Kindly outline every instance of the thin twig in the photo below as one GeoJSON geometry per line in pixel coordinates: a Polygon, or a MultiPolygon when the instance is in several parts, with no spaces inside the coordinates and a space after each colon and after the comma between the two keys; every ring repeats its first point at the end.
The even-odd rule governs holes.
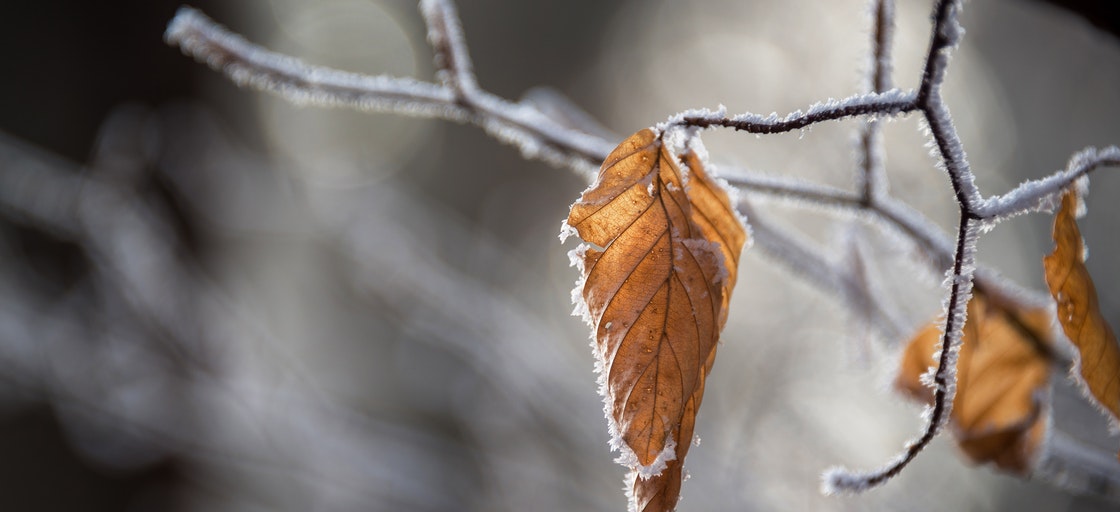
{"type": "Polygon", "coordinates": [[[420,9],[428,28],[428,39],[433,49],[433,56],[438,78],[444,86],[450,87],[458,93],[463,101],[469,102],[473,94],[478,91],[478,87],[469,54],[466,50],[465,39],[454,6],[446,0],[421,0],[420,9]]]}
{"type": "MultiPolygon", "coordinates": [[[[867,119],[862,126],[860,132],[860,165],[862,172],[858,174],[857,190],[861,190],[862,201],[869,204],[879,197],[885,196],[888,190],[887,178],[885,167],[881,128],[879,119],[867,119]]],[[[874,0],[873,5],[873,30],[871,62],[870,92],[882,93],[892,87],[891,73],[892,69],[891,50],[893,41],[894,9],[893,0],[874,0]]]]}
{"type": "MultiPolygon", "coordinates": [[[[889,195],[885,195],[867,205],[859,195],[845,190],[796,179],[758,173],[734,173],[721,174],[725,180],[749,194],[758,194],[791,201],[800,206],[808,208],[823,208],[855,215],[862,221],[892,230],[914,246],[927,265],[938,272],[950,267],[954,260],[954,241],[938,226],[909,205],[889,195]]],[[[1015,314],[1016,309],[1035,307],[1044,304],[1045,295],[1018,287],[997,275],[994,271],[977,263],[975,287],[993,299],[993,306],[1003,309],[1010,314],[1015,314]]]]}
{"type": "Polygon", "coordinates": [[[1110,146],[1103,149],[1087,148],[1077,153],[1071,157],[1065,170],[1057,172],[1045,178],[1024,182],[1014,189],[1004,194],[991,197],[977,208],[977,216],[989,222],[996,222],[1015,216],[1037,211],[1052,211],[1058,206],[1061,194],[1073,184],[1093,171],[1103,167],[1120,167],[1120,147],[1110,146]]]}
{"type": "Polygon", "coordinates": [[[181,48],[184,53],[222,73],[239,85],[278,95],[296,104],[351,108],[363,111],[389,112],[418,117],[438,118],[478,125],[499,140],[517,146],[525,158],[543,160],[554,165],[571,168],[590,180],[596,168],[615,145],[611,142],[561,126],[529,105],[511,102],[486,92],[472,89],[473,80],[465,51],[458,51],[457,20],[450,19],[455,13],[444,8],[446,2],[427,2],[433,16],[443,19],[443,29],[432,30],[440,36],[439,45],[446,45],[447,66],[453,66],[456,88],[413,79],[383,75],[371,76],[307,64],[299,59],[269,51],[224,28],[195,9],[181,7],[165,33],[167,43],[181,48]]]}
{"type": "Polygon", "coordinates": [[[723,172],[720,176],[730,184],[744,191],[780,198],[788,199],[800,203],[810,203],[814,206],[823,207],[831,207],[846,210],[862,210],[861,198],[857,194],[838,188],[798,179],[769,174],[755,173],[733,173],[723,172]]]}
{"type": "Polygon", "coordinates": [[[918,110],[918,96],[916,92],[894,89],[879,93],[858,94],[841,100],[832,100],[812,105],[806,112],[796,111],[780,119],[775,113],[769,116],[747,113],[729,117],[722,111],[699,110],[687,111],[671,118],[665,124],[672,126],[685,126],[701,128],[731,128],[737,131],[759,134],[771,134],[782,133],[800,129],[822,122],[860,116],[894,116],[918,110]]]}

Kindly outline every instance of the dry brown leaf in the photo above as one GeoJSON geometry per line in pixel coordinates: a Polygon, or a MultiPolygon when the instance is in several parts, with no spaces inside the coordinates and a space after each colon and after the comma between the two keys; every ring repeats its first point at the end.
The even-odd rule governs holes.
{"type": "Polygon", "coordinates": [[[1072,190],[1064,195],[1060,209],[1056,215],[1052,235],[1056,245],[1054,252],[1043,259],[1046,281],[1057,304],[1059,321],[1066,335],[1077,349],[1081,377],[1090,394],[1111,416],[1114,423],[1120,420],[1120,352],[1115,335],[1101,314],[1094,285],[1084,263],[1084,245],[1075,217],[1078,198],[1072,190]]]}
{"type": "MultiPolygon", "coordinates": [[[[994,307],[982,293],[976,292],[970,302],[958,360],[957,389],[951,416],[953,430],[959,446],[972,461],[978,464],[992,462],[999,468],[1018,474],[1027,474],[1044,438],[1046,426],[1044,406],[1051,362],[1050,316],[1045,309],[1026,309],[1014,312],[994,307]]],[[[928,371],[940,346],[942,334],[940,325],[931,324],[910,341],[903,354],[896,386],[916,399],[929,403],[933,400],[933,391],[922,382],[921,375],[928,371]]]]}
{"type": "Polygon", "coordinates": [[[596,181],[572,207],[567,223],[586,242],[573,252],[573,260],[581,269],[582,286],[577,288],[593,330],[608,418],[611,424],[612,446],[623,453],[619,460],[637,473],[631,490],[636,510],[672,510],[679,496],[681,465],[688,448],[707,373],[711,367],[746,233],[724,190],[706,175],[702,162],[691,149],[683,157],[689,172],[685,173],[658,133],[646,128],[621,143],[604,162],[596,181]]]}

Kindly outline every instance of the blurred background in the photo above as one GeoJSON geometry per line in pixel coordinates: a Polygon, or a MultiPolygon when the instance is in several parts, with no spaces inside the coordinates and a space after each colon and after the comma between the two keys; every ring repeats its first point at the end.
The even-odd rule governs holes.
{"type": "MultiPolygon", "coordinates": [[[[584,184],[574,173],[525,160],[474,127],[397,116],[299,107],[236,86],[160,41],[177,1],[92,2],[52,0],[0,4],[0,307],[0,511],[408,511],[623,510],[622,468],[611,461],[585,325],[570,315],[569,291],[577,275],[555,235],[584,184]]],[[[822,498],[818,474],[831,465],[875,468],[920,430],[919,410],[889,389],[902,340],[879,337],[834,295],[823,294],[758,251],[748,251],[698,427],[701,445],[691,451],[680,510],[1105,510],[1115,505],[966,465],[946,435],[889,485],[860,497],[822,498]]],[[[766,2],[566,1],[473,0],[458,6],[481,86],[508,99],[544,85],[589,112],[619,137],[687,108],[727,106],[731,112],[783,113],[864,90],[871,17],[863,0],[766,2]]],[[[1033,1],[968,2],[962,21],[968,33],[952,64],[945,93],[983,192],[990,195],[1057,170],[1082,146],[1120,144],[1120,48],[1115,19],[1033,1]]],[[[217,21],[272,49],[345,70],[432,79],[430,52],[414,2],[391,0],[245,0],[193,2],[217,21]]],[[[916,331],[939,314],[942,278],[896,240],[852,219],[760,200],[755,206],[777,225],[798,230],[837,260],[857,253],[905,326],[916,331]]],[[[772,138],[714,132],[704,137],[716,164],[852,187],[857,124],[844,121],[772,138]]],[[[947,229],[957,222],[949,185],[930,157],[916,117],[885,124],[891,191],[947,229]]],[[[1106,318],[1120,319],[1117,269],[1120,182],[1107,171],[1096,174],[1083,227],[1106,318]]],[[[1051,249],[1049,218],[1040,214],[1003,223],[981,241],[981,259],[1023,286],[1043,291],[1039,258],[1051,249]]],[[[898,7],[894,77],[899,87],[915,87],[928,40],[928,2],[904,1],[898,7]]],[[[1102,434],[1104,421],[1070,391],[1055,394],[1069,428],[1110,457],[1117,443],[1102,434]]]]}

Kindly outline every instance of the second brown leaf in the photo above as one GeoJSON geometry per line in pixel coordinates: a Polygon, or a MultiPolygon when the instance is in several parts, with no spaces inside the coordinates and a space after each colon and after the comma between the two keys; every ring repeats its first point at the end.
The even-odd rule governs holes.
{"type": "Polygon", "coordinates": [[[1057,304],[1058,319],[1065,333],[1077,350],[1080,377],[1084,386],[1101,407],[1110,414],[1114,425],[1120,423],[1120,352],[1115,335],[1101,313],[1094,284],[1084,263],[1085,247],[1074,215],[1079,199],[1075,192],[1067,192],[1063,197],[1061,206],[1055,218],[1053,236],[1056,246],[1053,253],[1043,258],[1046,281],[1057,304]]]}
{"type": "MultiPolygon", "coordinates": [[[[1018,474],[1028,474],[1037,458],[1047,427],[1045,406],[1052,356],[1049,312],[1040,308],[1009,310],[996,306],[979,290],[970,300],[957,365],[957,390],[951,415],[951,426],[960,448],[975,463],[993,463],[1003,470],[1018,474]]],[[[899,389],[926,403],[933,402],[933,393],[921,377],[932,365],[942,337],[941,325],[931,324],[913,338],[904,350],[896,383],[899,389]]]]}

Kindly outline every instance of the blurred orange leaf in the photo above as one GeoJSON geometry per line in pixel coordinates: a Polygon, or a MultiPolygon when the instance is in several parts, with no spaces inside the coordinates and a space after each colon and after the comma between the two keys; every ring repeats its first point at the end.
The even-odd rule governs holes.
{"type": "MultiPolygon", "coordinates": [[[[1048,383],[1051,357],[1050,315],[1043,309],[1004,310],[996,307],[978,290],[968,304],[968,314],[958,359],[957,390],[951,415],[952,427],[959,446],[972,461],[978,464],[992,462],[999,468],[1018,474],[1027,474],[1044,437],[1046,426],[1043,397],[1048,383]]],[[[910,341],[902,356],[896,387],[922,402],[933,403],[933,391],[922,382],[921,376],[929,370],[940,347],[942,332],[939,325],[931,324],[910,341]]]]}
{"type": "Polygon", "coordinates": [[[1056,215],[1052,235],[1056,245],[1054,252],[1043,259],[1046,281],[1057,304],[1059,321],[1066,335],[1076,347],[1079,357],[1080,375],[1085,386],[1101,407],[1111,414],[1113,422],[1120,420],[1120,349],[1115,336],[1101,314],[1094,285],[1084,263],[1084,244],[1074,217],[1078,199],[1074,192],[1067,192],[1063,197],[1061,207],[1056,215]]]}
{"type": "Polygon", "coordinates": [[[603,163],[596,182],[573,204],[567,222],[586,243],[574,252],[574,261],[581,269],[582,288],[578,289],[593,331],[602,387],[612,434],[612,446],[623,453],[619,460],[633,469],[632,508],[643,511],[672,511],[679,497],[682,463],[689,446],[708,371],[712,365],[719,334],[726,319],[730,293],[736,279],[738,258],[747,235],[724,190],[707,175],[700,159],[691,149],[683,156],[687,171],[683,169],[657,132],[646,128],[622,142],[603,163]]]}

